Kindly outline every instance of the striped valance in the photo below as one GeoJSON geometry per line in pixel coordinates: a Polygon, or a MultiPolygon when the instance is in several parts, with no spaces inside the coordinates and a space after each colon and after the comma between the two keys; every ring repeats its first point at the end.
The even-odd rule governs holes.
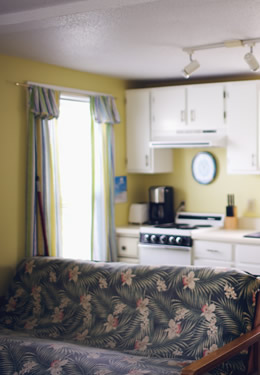
{"type": "Polygon", "coordinates": [[[54,90],[42,87],[31,86],[30,91],[30,96],[29,100],[30,100],[29,106],[30,110],[34,115],[36,117],[45,118],[49,119],[56,118],[59,116],[59,110],[56,103],[54,90]]]}
{"type": "Polygon", "coordinates": [[[113,97],[107,96],[93,96],[95,97],[91,97],[91,101],[93,113],[94,113],[95,121],[98,123],[102,123],[111,124],[120,123],[120,117],[115,103],[115,99],[113,97]]]}

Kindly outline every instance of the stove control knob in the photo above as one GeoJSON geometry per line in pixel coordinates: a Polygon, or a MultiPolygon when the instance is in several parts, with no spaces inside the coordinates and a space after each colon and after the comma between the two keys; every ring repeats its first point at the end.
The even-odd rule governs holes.
{"type": "Polygon", "coordinates": [[[182,238],[180,237],[176,237],[176,243],[177,245],[181,245],[182,243],[182,238]]]}
{"type": "Polygon", "coordinates": [[[166,244],[167,240],[167,239],[166,235],[161,235],[160,238],[160,243],[162,244],[166,244]]]}
{"type": "Polygon", "coordinates": [[[150,236],[149,234],[144,234],[143,239],[144,237],[144,242],[147,243],[149,242],[150,236]]]}
{"type": "Polygon", "coordinates": [[[175,243],[175,237],[174,236],[170,236],[169,239],[169,244],[174,245],[175,243]]]}
{"type": "Polygon", "coordinates": [[[152,243],[156,243],[157,241],[157,236],[153,234],[153,236],[152,234],[150,239],[152,243]]]}

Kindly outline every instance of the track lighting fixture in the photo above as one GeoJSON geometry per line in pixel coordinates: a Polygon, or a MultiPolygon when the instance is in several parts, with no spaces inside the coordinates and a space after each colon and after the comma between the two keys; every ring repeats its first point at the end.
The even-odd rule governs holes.
{"type": "Polygon", "coordinates": [[[255,72],[256,71],[260,68],[259,64],[257,60],[253,54],[253,45],[250,45],[250,52],[246,53],[244,57],[245,60],[249,66],[250,69],[255,72]]]}
{"type": "Polygon", "coordinates": [[[192,60],[192,55],[195,51],[202,50],[217,48],[229,48],[249,46],[251,51],[245,54],[244,58],[248,65],[250,69],[255,73],[260,67],[259,63],[253,53],[253,48],[256,43],[260,43],[260,38],[254,38],[256,39],[236,40],[230,40],[223,42],[212,44],[202,45],[183,48],[183,51],[189,54],[190,58],[190,62],[183,70],[183,74],[185,78],[189,78],[194,71],[200,67],[200,65],[197,60],[192,60]]]}
{"type": "Polygon", "coordinates": [[[200,67],[200,65],[198,61],[192,59],[192,52],[190,52],[189,55],[190,59],[190,63],[186,66],[185,66],[183,70],[183,74],[185,78],[189,78],[192,73],[200,67]]]}

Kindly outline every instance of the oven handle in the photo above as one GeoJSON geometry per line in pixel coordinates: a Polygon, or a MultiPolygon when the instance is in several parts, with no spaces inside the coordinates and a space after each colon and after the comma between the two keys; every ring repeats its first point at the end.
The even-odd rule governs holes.
{"type": "Polygon", "coordinates": [[[183,246],[168,245],[160,244],[150,244],[138,243],[138,247],[153,248],[157,247],[158,248],[165,249],[176,250],[187,251],[187,252],[191,251],[192,248],[191,247],[183,246]]]}

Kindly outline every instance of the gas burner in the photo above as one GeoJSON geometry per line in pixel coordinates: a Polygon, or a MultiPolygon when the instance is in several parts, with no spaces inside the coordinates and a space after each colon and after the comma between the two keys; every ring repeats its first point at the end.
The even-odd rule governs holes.
{"type": "Polygon", "coordinates": [[[177,224],[176,227],[178,229],[189,230],[198,229],[198,226],[194,226],[187,224],[177,224]]]}
{"type": "Polygon", "coordinates": [[[174,223],[161,223],[163,224],[158,224],[154,225],[154,227],[159,228],[176,228],[176,224],[174,223]]]}
{"type": "MultiPolygon", "coordinates": [[[[197,226],[186,224],[167,223],[163,224],[155,225],[156,228],[174,228],[179,229],[190,230],[199,228],[199,226],[197,226]]],[[[210,227],[210,225],[207,226],[210,227]]]]}

